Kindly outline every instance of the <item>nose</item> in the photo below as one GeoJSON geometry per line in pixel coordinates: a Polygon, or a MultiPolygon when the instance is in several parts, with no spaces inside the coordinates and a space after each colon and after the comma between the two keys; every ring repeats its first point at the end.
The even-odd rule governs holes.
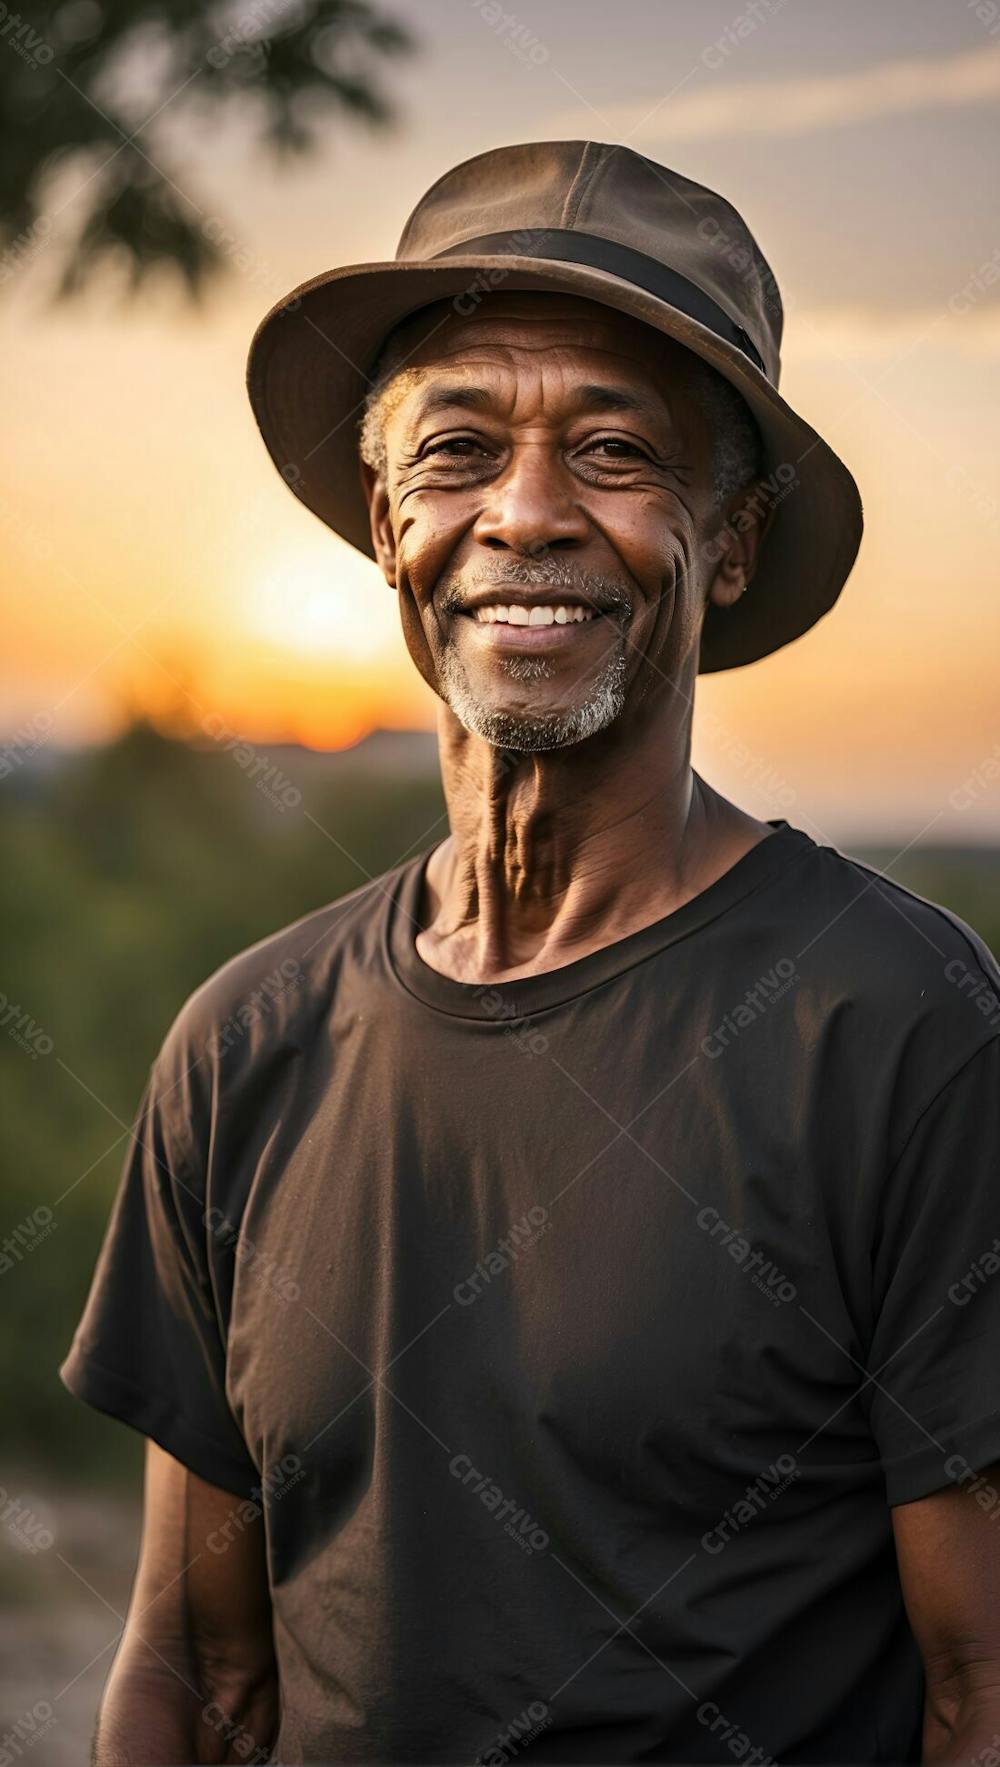
{"type": "Polygon", "coordinates": [[[552,550],[569,550],[585,543],[589,523],[576,498],[577,488],[566,468],[543,447],[535,443],[515,450],[505,471],[490,484],[483,507],[473,529],[473,537],[486,548],[537,558],[552,550]]]}

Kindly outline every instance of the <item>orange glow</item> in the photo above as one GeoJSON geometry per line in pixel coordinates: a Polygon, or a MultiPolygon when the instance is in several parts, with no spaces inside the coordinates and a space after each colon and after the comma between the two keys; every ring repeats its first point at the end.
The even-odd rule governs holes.
{"type": "MultiPolygon", "coordinates": [[[[332,264],[390,255],[408,206],[445,165],[496,143],[496,120],[467,105],[458,124],[439,98],[457,92],[446,49],[421,69],[416,131],[371,148],[338,145],[338,178],[318,159],[281,184],[263,177],[237,142],[210,156],[226,189],[220,198],[259,270],[225,283],[201,314],[156,299],[123,315],[108,298],[47,312],[35,296],[30,265],[5,293],[0,313],[8,417],[18,441],[0,488],[0,559],[12,592],[4,626],[8,652],[19,657],[0,704],[7,730],[44,713],[58,745],[101,737],[135,704],[195,728],[212,714],[251,739],[341,747],[376,726],[433,728],[436,703],[404,651],[395,600],[376,568],[318,524],[282,483],[259,440],[242,385],[247,344],[265,308],[302,278],[332,264]]],[[[571,133],[611,140],[623,104],[644,112],[642,149],[732,194],[755,226],[789,296],[781,388],[853,468],[865,502],[866,534],[856,571],[834,613],[781,655],[699,686],[695,755],[711,778],[754,811],[763,807],[742,753],[758,756],[802,808],[859,805],[870,820],[930,821],[997,741],[999,443],[996,427],[1000,334],[987,268],[996,254],[986,203],[972,213],[964,243],[933,247],[936,221],[899,212],[897,250],[850,264],[815,219],[842,191],[838,155],[857,151],[852,129],[877,127],[888,144],[933,108],[934,81],[921,77],[903,106],[873,106],[877,82],[843,74],[865,114],[806,128],[794,143],[814,225],[802,234],[771,190],[767,130],[747,125],[735,147],[724,131],[738,111],[718,93],[751,91],[756,75],[785,79],[763,29],[716,78],[706,65],[680,96],[683,141],[670,141],[670,109],[636,97],[624,75],[610,97],[607,129],[581,98],[571,133]],[[812,257],[819,248],[842,281],[818,306],[812,257]]],[[[567,133],[567,82],[543,86],[473,26],[454,52],[468,61],[470,94],[497,80],[510,102],[507,139],[567,133]]],[[[871,185],[849,179],[853,200],[866,214],[877,186],[883,214],[913,157],[887,148],[871,185]]],[[[964,126],[954,105],[940,128],[941,173],[926,202],[947,201],[949,135],[964,126]]],[[[977,827],[1000,835],[1000,787],[977,799],[977,827]]],[[[985,46],[962,41],[953,50],[971,68],[985,46]]],[[[595,49],[590,81],[613,81],[595,49]]],[[[564,26],[550,15],[554,68],[564,26]]],[[[952,831],[961,839],[967,826],[948,809],[952,831]]],[[[842,202],[832,234],[850,223],[842,202]]]]}

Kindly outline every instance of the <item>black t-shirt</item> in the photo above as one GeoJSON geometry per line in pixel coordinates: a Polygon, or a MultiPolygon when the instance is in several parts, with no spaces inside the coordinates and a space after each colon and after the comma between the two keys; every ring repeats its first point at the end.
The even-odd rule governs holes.
{"type": "Polygon", "coordinates": [[[458,983],[425,966],[415,948],[425,854],[232,960],[187,1002],[154,1064],[91,1295],[61,1378],[80,1397],[130,1423],[234,1497],[230,1534],[264,1506],[281,1687],[281,1762],[894,1762],[918,1759],[923,1677],[898,1586],[889,1506],[963,1484],[1000,1454],[1000,1038],[1000,969],[964,922],[778,820],[773,832],[700,895],[660,921],[562,968],[500,985],[458,983]]]}

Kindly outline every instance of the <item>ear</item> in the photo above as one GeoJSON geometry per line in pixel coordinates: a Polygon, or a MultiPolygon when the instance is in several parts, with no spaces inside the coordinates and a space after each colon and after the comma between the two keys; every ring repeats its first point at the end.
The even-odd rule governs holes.
{"type": "Polygon", "coordinates": [[[721,525],[708,544],[707,555],[709,559],[707,604],[727,609],[738,600],[752,579],[764,539],[771,526],[775,511],[774,500],[763,481],[756,481],[733,496],[726,507],[721,525]]]}
{"type": "Polygon", "coordinates": [[[360,469],[362,486],[368,505],[371,533],[376,560],[389,586],[396,590],[397,584],[395,536],[392,528],[388,493],[383,479],[378,470],[361,460],[360,469]]]}

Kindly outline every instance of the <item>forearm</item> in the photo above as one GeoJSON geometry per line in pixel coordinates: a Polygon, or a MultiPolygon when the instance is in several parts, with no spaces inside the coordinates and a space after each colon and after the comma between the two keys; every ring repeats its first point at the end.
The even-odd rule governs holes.
{"type": "Polygon", "coordinates": [[[268,1759],[277,1729],[278,1705],[277,1678],[271,1663],[252,1671],[227,1664],[199,1664],[185,1647],[174,1649],[128,1643],[116,1661],[101,1704],[93,1752],[93,1767],[176,1767],[179,1762],[218,1767],[230,1763],[264,1764],[268,1759]]]}
{"type": "Polygon", "coordinates": [[[987,1685],[960,1690],[949,1689],[938,1692],[929,1689],[926,1705],[922,1759],[926,1767],[964,1767],[973,1762],[980,1767],[995,1759],[1000,1748],[1000,1687],[987,1685]]]}

